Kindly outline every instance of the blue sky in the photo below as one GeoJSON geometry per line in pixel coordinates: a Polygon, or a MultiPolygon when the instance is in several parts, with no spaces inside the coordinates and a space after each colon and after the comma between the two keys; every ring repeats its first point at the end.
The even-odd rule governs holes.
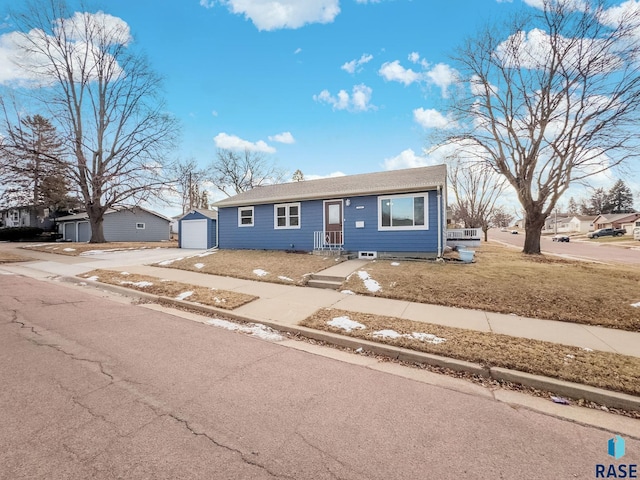
{"type": "MultiPolygon", "coordinates": [[[[424,157],[423,149],[429,146],[429,127],[442,120],[428,113],[443,108],[451,75],[449,57],[467,36],[471,36],[482,26],[523,7],[530,8],[541,0],[460,0],[450,1],[416,0],[229,0],[106,0],[91,5],[128,23],[136,46],[147,54],[153,68],[165,78],[165,97],[170,111],[181,121],[182,139],[178,154],[182,159],[194,159],[205,168],[215,157],[216,147],[244,146],[264,152],[291,175],[298,168],[309,178],[362,173],[427,164],[433,161],[424,157]],[[278,14],[269,4],[276,3],[289,7],[278,14]]],[[[0,34],[11,32],[11,19],[6,17],[0,34]]],[[[0,0],[0,11],[4,11],[13,1],[0,0]]]]}

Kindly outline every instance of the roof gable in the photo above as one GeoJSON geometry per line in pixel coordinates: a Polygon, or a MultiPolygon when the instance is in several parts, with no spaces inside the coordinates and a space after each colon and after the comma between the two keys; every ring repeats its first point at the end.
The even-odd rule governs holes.
{"type": "Polygon", "coordinates": [[[425,191],[424,190],[446,185],[446,166],[442,165],[345,176],[261,186],[214,203],[215,207],[225,207],[283,202],[303,200],[324,199],[338,197],[425,191]]]}

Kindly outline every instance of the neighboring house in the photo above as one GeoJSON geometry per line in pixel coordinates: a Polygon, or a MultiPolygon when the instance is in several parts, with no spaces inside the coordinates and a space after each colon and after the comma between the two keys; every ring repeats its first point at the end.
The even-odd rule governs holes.
{"type": "Polygon", "coordinates": [[[180,218],[179,223],[178,246],[182,248],[207,249],[215,247],[217,243],[217,231],[216,227],[217,219],[217,212],[212,210],[202,209],[194,209],[189,212],[180,218]]]}
{"type": "MultiPolygon", "coordinates": [[[[170,240],[170,219],[155,212],[139,207],[124,208],[120,207],[107,210],[104,215],[103,229],[106,241],[111,242],[122,241],[126,242],[137,241],[147,242],[166,241],[170,240]]],[[[88,242],[92,236],[87,213],[77,214],[58,218],[59,231],[63,236],[63,240],[67,241],[88,242]]]]}
{"type": "Polygon", "coordinates": [[[640,213],[634,213],[608,214],[599,214],[594,220],[594,229],[609,228],[625,228],[628,235],[633,235],[633,230],[636,226],[640,226],[640,213]]]}
{"type": "Polygon", "coordinates": [[[33,227],[40,228],[44,230],[50,230],[54,225],[54,221],[50,216],[50,209],[41,206],[37,207],[33,206],[21,206],[0,210],[0,228],[23,227],[33,227]]]}
{"type": "Polygon", "coordinates": [[[573,216],[569,223],[571,232],[582,233],[587,233],[594,230],[594,216],[573,216]]]}
{"type": "Polygon", "coordinates": [[[446,165],[433,166],[262,186],[214,203],[218,210],[218,246],[222,249],[256,249],[306,251],[336,250],[357,253],[363,258],[371,258],[379,255],[435,257],[441,255],[445,244],[446,216],[446,165]]]}
{"type": "Polygon", "coordinates": [[[542,232],[545,233],[564,233],[571,232],[571,224],[570,224],[572,217],[565,214],[557,214],[553,213],[546,219],[543,228],[542,232]]]}

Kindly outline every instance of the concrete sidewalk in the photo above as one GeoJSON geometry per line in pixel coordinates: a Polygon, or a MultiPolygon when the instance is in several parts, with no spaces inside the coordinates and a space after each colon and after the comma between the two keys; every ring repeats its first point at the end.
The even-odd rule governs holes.
{"type": "MultiPolygon", "coordinates": [[[[125,271],[179,281],[185,283],[255,295],[260,298],[232,311],[236,314],[252,321],[294,326],[321,308],[333,308],[348,311],[383,315],[404,319],[473,330],[539,340],[602,351],[640,357],[640,333],[572,323],[528,318],[519,316],[426,304],[367,296],[347,294],[331,290],[293,286],[219,276],[162,267],[127,265],[125,271]]],[[[349,272],[343,267],[342,273],[346,276],[349,272]]]]}

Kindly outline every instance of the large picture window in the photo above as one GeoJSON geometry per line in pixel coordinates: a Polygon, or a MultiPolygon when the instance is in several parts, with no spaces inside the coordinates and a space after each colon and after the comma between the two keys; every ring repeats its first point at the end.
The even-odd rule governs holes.
{"type": "Polygon", "coordinates": [[[250,227],[254,226],[254,207],[239,207],[238,210],[238,227],[250,227]]]}
{"type": "Polygon", "coordinates": [[[296,229],[300,228],[300,203],[292,203],[288,204],[282,204],[274,205],[274,229],[296,229]]]}
{"type": "Polygon", "coordinates": [[[378,198],[379,207],[378,210],[379,222],[378,226],[379,230],[428,230],[428,193],[422,193],[420,194],[388,196],[378,198]]]}

